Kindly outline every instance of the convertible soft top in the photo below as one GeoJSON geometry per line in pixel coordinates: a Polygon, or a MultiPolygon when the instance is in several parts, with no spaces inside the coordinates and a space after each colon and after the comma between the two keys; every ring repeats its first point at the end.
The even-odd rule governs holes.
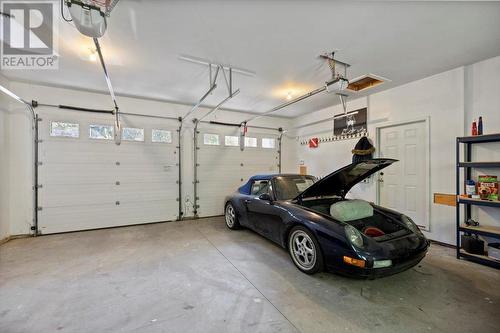
{"type": "Polygon", "coordinates": [[[238,191],[241,195],[242,194],[250,195],[251,192],[252,182],[262,180],[270,180],[274,177],[278,175],[276,174],[264,174],[260,175],[256,175],[249,178],[248,182],[239,188],[238,191]]]}

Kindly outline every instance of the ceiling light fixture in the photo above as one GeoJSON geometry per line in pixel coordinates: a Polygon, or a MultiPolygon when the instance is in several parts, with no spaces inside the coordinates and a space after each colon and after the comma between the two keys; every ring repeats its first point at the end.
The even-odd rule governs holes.
{"type": "Polygon", "coordinates": [[[89,60],[89,61],[94,62],[98,61],[97,60],[97,53],[95,49],[90,49],[89,60]]]}
{"type": "Polygon", "coordinates": [[[289,100],[291,100],[293,98],[292,93],[290,90],[287,94],[287,95],[286,99],[289,100]]]}

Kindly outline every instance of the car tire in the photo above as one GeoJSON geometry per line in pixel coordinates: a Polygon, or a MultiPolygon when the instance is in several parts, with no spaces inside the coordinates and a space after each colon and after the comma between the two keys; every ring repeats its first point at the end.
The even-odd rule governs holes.
{"type": "Polygon", "coordinates": [[[288,236],[287,245],[288,243],[288,250],[292,260],[296,267],[301,271],[307,274],[314,274],[323,271],[324,267],[324,260],[320,246],[316,238],[311,231],[304,227],[300,226],[297,226],[292,228],[288,236]]]}
{"type": "Polygon", "coordinates": [[[225,223],[228,228],[232,230],[236,230],[241,228],[240,224],[239,223],[236,211],[236,210],[231,202],[230,204],[230,202],[226,204],[225,209],[225,223]]]}

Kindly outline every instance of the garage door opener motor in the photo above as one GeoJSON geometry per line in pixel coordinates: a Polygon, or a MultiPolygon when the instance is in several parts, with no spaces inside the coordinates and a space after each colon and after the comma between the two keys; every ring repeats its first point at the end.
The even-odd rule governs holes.
{"type": "Polygon", "coordinates": [[[65,3],[71,16],[70,20],[65,18],[62,5],[61,8],[63,18],[67,21],[72,21],[79,32],[91,38],[99,38],[103,36],[107,28],[107,19],[110,15],[111,10],[115,7],[119,0],[64,0],[65,3]]]}

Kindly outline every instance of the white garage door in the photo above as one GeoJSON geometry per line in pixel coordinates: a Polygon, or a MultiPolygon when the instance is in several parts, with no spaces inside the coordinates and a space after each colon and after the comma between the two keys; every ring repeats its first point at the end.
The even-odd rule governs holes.
{"type": "Polygon", "coordinates": [[[239,142],[239,128],[234,127],[211,125],[206,125],[199,128],[198,143],[198,199],[198,216],[203,217],[221,215],[224,210],[224,200],[226,196],[234,192],[240,186],[247,181],[250,176],[257,174],[278,173],[279,167],[278,138],[277,131],[269,131],[249,128],[246,138],[246,148],[241,152],[239,142]]]}
{"type": "Polygon", "coordinates": [[[123,137],[121,145],[117,146],[113,139],[113,115],[53,109],[40,109],[39,137],[42,141],[39,146],[40,161],[39,172],[39,231],[43,234],[175,220],[178,216],[178,166],[177,151],[178,139],[177,130],[178,122],[174,120],[128,116],[122,116],[123,137]]]}

